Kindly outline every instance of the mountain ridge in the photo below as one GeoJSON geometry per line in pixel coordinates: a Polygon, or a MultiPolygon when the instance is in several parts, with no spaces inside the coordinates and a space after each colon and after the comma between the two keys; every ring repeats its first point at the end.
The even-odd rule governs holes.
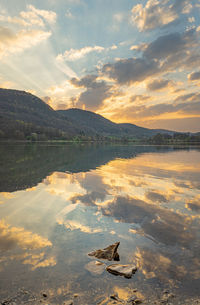
{"type": "Polygon", "coordinates": [[[172,131],[159,129],[150,129],[142,127],[129,123],[122,123],[118,124],[107,119],[100,115],[90,111],[76,108],[72,108],[65,110],[55,110],[38,97],[28,92],[14,89],[6,89],[0,88],[0,138],[27,138],[34,134],[37,139],[44,140],[48,138],[58,138],[69,139],[76,136],[87,137],[95,137],[98,139],[102,137],[114,137],[119,138],[124,137],[139,138],[150,137],[159,133],[163,133],[172,134],[176,132],[172,131]]]}

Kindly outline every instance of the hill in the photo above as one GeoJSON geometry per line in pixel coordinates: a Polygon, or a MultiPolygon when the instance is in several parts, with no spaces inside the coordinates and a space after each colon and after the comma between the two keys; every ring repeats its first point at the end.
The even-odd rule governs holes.
{"type": "Polygon", "coordinates": [[[159,133],[163,133],[174,134],[170,131],[143,128],[132,124],[117,124],[109,120],[98,114],[92,112],[74,108],[72,109],[56,111],[39,98],[31,94],[24,91],[5,89],[0,89],[0,139],[30,139],[35,140],[58,139],[71,139],[76,137],[84,139],[91,137],[96,140],[108,137],[123,138],[127,137],[132,139],[137,138],[150,137],[159,133]]]}
{"type": "Polygon", "coordinates": [[[74,124],[78,124],[77,126],[87,134],[92,135],[96,134],[100,134],[104,136],[114,135],[118,134],[120,129],[118,124],[115,123],[109,120],[98,114],[88,111],[75,108],[70,109],[66,110],[61,110],[57,111],[62,117],[68,120],[71,120],[74,124]]]}
{"type": "Polygon", "coordinates": [[[88,111],[75,108],[71,108],[73,109],[61,110],[56,111],[63,117],[67,119],[74,123],[79,129],[83,130],[88,134],[99,134],[105,136],[115,136],[126,137],[131,136],[137,138],[146,137],[150,137],[159,133],[164,134],[162,133],[172,134],[175,132],[161,129],[151,129],[140,127],[136,125],[128,123],[118,124],[111,121],[98,114],[88,111]]]}
{"type": "Polygon", "coordinates": [[[37,97],[31,94],[24,91],[5,89],[0,89],[0,135],[5,137],[10,138],[14,137],[21,138],[29,136],[33,133],[39,134],[41,136],[49,137],[62,136],[62,132],[67,136],[75,135],[81,131],[67,119],[62,119],[62,117],[47,104],[37,97]]]}

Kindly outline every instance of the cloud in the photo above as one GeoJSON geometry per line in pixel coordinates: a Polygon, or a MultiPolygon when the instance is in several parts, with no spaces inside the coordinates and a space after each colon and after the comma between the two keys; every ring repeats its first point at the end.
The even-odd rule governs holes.
{"type": "Polygon", "coordinates": [[[147,89],[151,90],[152,91],[159,91],[170,87],[174,87],[172,86],[174,85],[172,81],[165,79],[156,79],[151,81],[146,84],[147,89]]]}
{"type": "Polygon", "coordinates": [[[67,9],[66,13],[65,14],[66,17],[70,19],[73,19],[74,18],[73,14],[72,14],[70,9],[67,9]]]}
{"type": "Polygon", "coordinates": [[[116,13],[112,16],[112,25],[110,29],[113,29],[111,30],[115,31],[119,30],[120,25],[123,21],[125,17],[125,14],[120,12],[116,13]]]}
{"type": "Polygon", "coordinates": [[[96,82],[97,76],[98,75],[88,75],[84,76],[82,79],[72,78],[71,80],[71,84],[72,84],[76,87],[92,87],[95,82],[96,82]]]}
{"type": "MultiPolygon", "coordinates": [[[[149,120],[143,120],[142,125],[148,128],[164,129],[169,130],[173,130],[179,132],[199,132],[200,121],[200,117],[199,114],[195,115],[187,116],[181,115],[183,116],[177,116],[176,118],[176,114],[172,115],[171,119],[168,115],[165,119],[164,116],[160,118],[159,117],[154,119],[150,118],[149,120]]],[[[137,124],[141,124],[142,119],[139,119],[137,124]]]]}
{"type": "MultiPolygon", "coordinates": [[[[167,115],[170,113],[175,113],[178,119],[178,114],[185,116],[193,115],[195,116],[199,115],[200,117],[200,102],[199,98],[198,100],[199,101],[191,103],[188,99],[188,102],[176,104],[175,103],[171,104],[166,103],[148,106],[144,106],[139,109],[138,109],[136,117],[137,116],[141,118],[144,117],[155,117],[161,115],[167,115]]],[[[182,98],[178,98],[179,100],[182,98]]]]}
{"type": "Polygon", "coordinates": [[[16,53],[24,51],[24,50],[36,45],[45,40],[51,36],[51,32],[47,32],[39,30],[22,30],[15,33],[11,29],[4,27],[0,27],[0,57],[6,56],[10,54],[11,53],[16,53]]]}
{"type": "Polygon", "coordinates": [[[6,14],[0,15],[0,21],[1,21],[13,24],[19,24],[17,25],[28,27],[33,26],[44,27],[45,23],[50,24],[54,24],[56,21],[57,15],[56,13],[52,11],[36,9],[33,5],[27,5],[27,10],[25,11],[21,11],[18,16],[13,16],[13,17],[5,15],[6,14]]]}
{"type": "Polygon", "coordinates": [[[157,62],[153,60],[147,60],[144,58],[130,58],[128,59],[121,59],[114,63],[109,63],[104,65],[102,71],[112,79],[116,81],[120,84],[128,84],[128,85],[145,80],[147,78],[158,73],[159,69],[157,62]]]}
{"type": "Polygon", "coordinates": [[[200,61],[199,50],[199,35],[195,29],[191,29],[182,33],[173,33],[159,37],[151,43],[150,43],[142,55],[150,60],[154,59],[160,61],[160,73],[173,72],[178,69],[184,69],[191,70],[192,68],[196,68],[196,64],[200,61]]]}
{"type": "Polygon", "coordinates": [[[111,90],[112,86],[108,85],[105,81],[99,81],[97,80],[97,76],[93,75],[87,75],[81,79],[71,78],[71,83],[76,87],[81,87],[87,89],[79,95],[76,100],[76,106],[80,107],[81,108],[85,107],[87,109],[92,110],[94,111],[100,107],[105,99],[109,98],[112,94],[111,90]]]}
{"type": "Polygon", "coordinates": [[[122,13],[117,13],[113,15],[113,18],[114,22],[121,23],[122,22],[124,18],[124,14],[122,13]]]}
{"type": "Polygon", "coordinates": [[[109,117],[111,120],[123,123],[124,122],[133,122],[140,125],[152,128],[161,128],[173,130],[189,132],[190,128],[195,132],[199,132],[200,112],[200,93],[192,93],[185,95],[181,95],[176,98],[170,102],[154,104],[149,104],[144,101],[139,102],[133,102],[129,101],[125,106],[120,108],[116,104],[114,109],[112,110],[113,112],[109,117]]]}
{"type": "Polygon", "coordinates": [[[33,5],[28,5],[27,8],[36,15],[41,17],[47,22],[51,24],[54,24],[56,21],[57,15],[56,13],[52,11],[36,9],[33,5]]]}
{"type": "Polygon", "coordinates": [[[86,46],[86,47],[79,49],[70,49],[69,51],[67,50],[63,53],[65,54],[60,54],[55,58],[58,60],[75,61],[80,59],[84,57],[90,53],[93,52],[98,52],[98,53],[103,51],[104,49],[104,48],[100,46],[96,46],[92,47],[90,46],[86,46]]]}
{"type": "Polygon", "coordinates": [[[151,97],[146,95],[134,95],[128,100],[131,102],[133,102],[140,103],[145,101],[151,99],[151,97]]]}
{"type": "MultiPolygon", "coordinates": [[[[192,29],[181,33],[172,33],[161,36],[148,44],[143,45],[141,50],[139,44],[138,49],[143,51],[140,57],[136,58],[120,59],[113,63],[108,63],[103,66],[102,71],[103,73],[121,85],[125,84],[130,86],[134,83],[141,82],[150,77],[168,72],[175,72],[176,69],[185,68],[191,69],[200,59],[198,51],[199,47],[199,39],[196,30],[192,29]]],[[[163,80],[159,85],[157,81],[157,87],[167,85],[163,80]]],[[[135,45],[133,49],[137,49],[135,45]]],[[[168,85],[172,85],[172,83],[168,83],[168,85]]]]}
{"type": "MultiPolygon", "coordinates": [[[[195,103],[199,103],[200,99],[200,93],[191,93],[187,94],[178,96],[175,100],[175,102],[183,102],[187,101],[188,102],[188,106],[191,105],[191,106],[195,104],[195,103]]],[[[179,105],[180,107],[180,104],[179,105]]]]}
{"type": "Polygon", "coordinates": [[[0,15],[0,21],[3,22],[14,24],[17,24],[23,26],[29,26],[30,23],[27,21],[21,18],[17,17],[12,17],[4,15],[0,15]]]}
{"type": "Polygon", "coordinates": [[[144,31],[151,30],[162,27],[168,25],[174,21],[179,18],[180,13],[187,14],[191,11],[192,7],[188,0],[176,0],[174,4],[169,1],[148,0],[145,6],[138,4],[133,7],[131,13],[132,11],[131,21],[137,26],[140,31],[144,31]]]}
{"type": "Polygon", "coordinates": [[[146,43],[142,43],[138,45],[132,45],[130,48],[130,50],[134,51],[138,51],[139,52],[143,51],[147,48],[148,44],[146,43]]]}
{"type": "Polygon", "coordinates": [[[165,59],[165,60],[170,56],[179,53],[181,53],[189,48],[191,48],[197,45],[196,35],[196,31],[194,30],[190,30],[188,31],[181,33],[183,34],[176,32],[177,33],[172,33],[158,37],[158,38],[148,45],[143,54],[145,58],[152,59],[158,59],[156,60],[165,59]]]}
{"type": "Polygon", "coordinates": [[[200,71],[196,71],[198,72],[192,72],[192,73],[188,75],[188,79],[191,81],[193,81],[200,80],[200,71]]]}

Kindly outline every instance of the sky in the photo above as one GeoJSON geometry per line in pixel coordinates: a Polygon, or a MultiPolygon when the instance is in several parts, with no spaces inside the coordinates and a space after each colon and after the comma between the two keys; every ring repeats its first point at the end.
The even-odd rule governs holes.
{"type": "Polygon", "coordinates": [[[128,122],[141,126],[151,128],[162,128],[174,130],[196,132],[200,130],[200,0],[69,0],[0,0],[0,87],[28,91],[41,98],[54,109],[66,109],[74,107],[94,111],[115,122],[120,123],[128,122]]]}

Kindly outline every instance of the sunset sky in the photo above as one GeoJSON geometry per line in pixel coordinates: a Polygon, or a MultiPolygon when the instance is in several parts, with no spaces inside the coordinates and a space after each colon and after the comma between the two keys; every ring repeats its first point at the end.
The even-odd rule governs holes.
{"type": "Polygon", "coordinates": [[[0,0],[0,87],[23,90],[28,91],[38,96],[55,109],[65,109],[73,107],[94,111],[116,122],[128,122],[150,128],[162,128],[180,131],[200,131],[200,0],[71,0],[0,0]]]}

